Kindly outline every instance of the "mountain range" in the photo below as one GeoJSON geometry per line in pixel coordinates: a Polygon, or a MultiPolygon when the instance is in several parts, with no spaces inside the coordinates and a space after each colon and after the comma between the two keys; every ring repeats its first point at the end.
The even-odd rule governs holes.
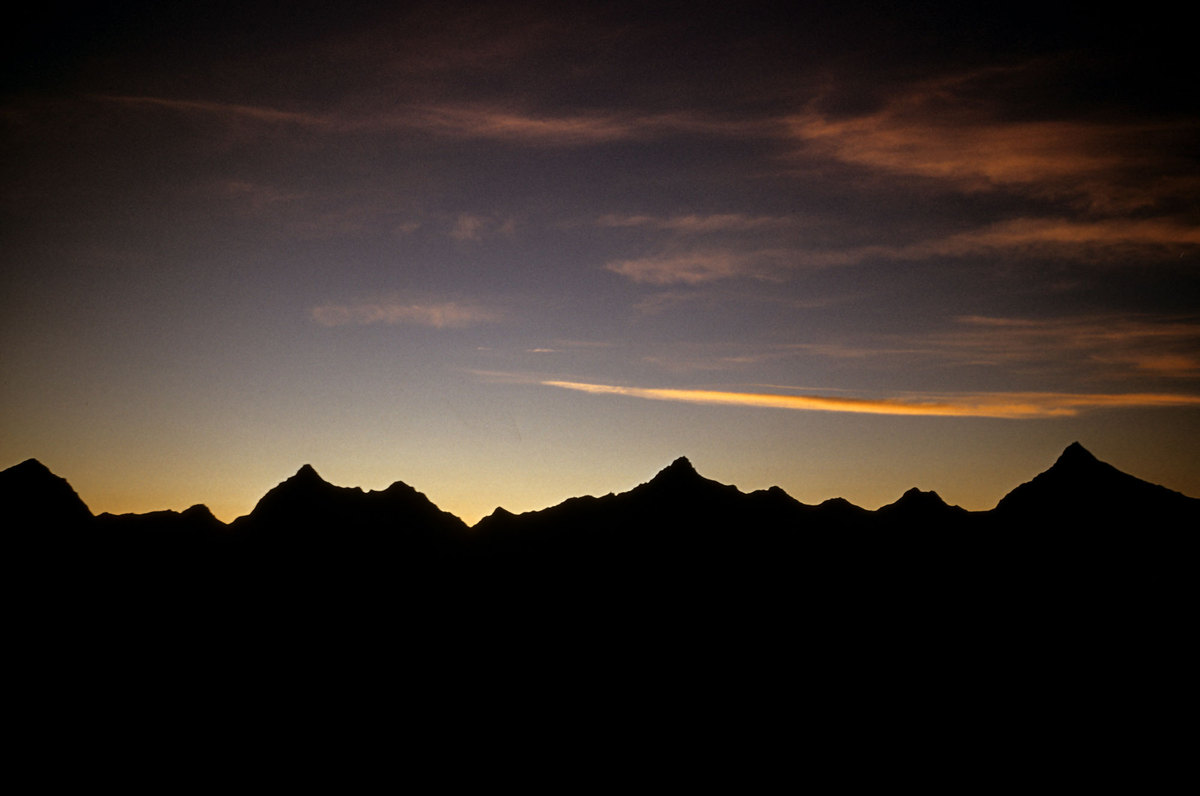
{"type": "Polygon", "coordinates": [[[67,482],[33,459],[0,472],[0,505],[8,519],[7,545],[14,560],[73,591],[81,582],[100,592],[166,590],[189,594],[264,592],[314,595],[359,594],[362,601],[401,590],[441,593],[450,602],[486,591],[541,607],[538,596],[548,590],[593,601],[638,598],[672,591],[712,597],[733,591],[775,599],[780,591],[833,587],[850,600],[891,587],[910,596],[951,588],[980,594],[1008,579],[1024,579],[1030,593],[1083,585],[1116,569],[1158,591],[1178,579],[1148,577],[1183,566],[1200,522],[1200,501],[1121,472],[1074,443],[1046,471],[1012,490],[990,511],[969,511],[947,504],[936,492],[913,489],[873,512],[837,498],[812,506],[796,500],[777,487],[747,493],[700,475],[686,458],[679,458],[643,484],[623,493],[571,498],[546,509],[517,514],[499,508],[470,527],[403,482],[378,492],[331,485],[308,464],[265,494],[250,513],[225,525],[201,504],[182,511],[94,516],[67,482]],[[619,581],[624,596],[611,590],[619,581]]]}
{"type": "Polygon", "coordinates": [[[33,459],[0,472],[12,618],[7,635],[34,727],[98,703],[96,715],[123,715],[131,701],[210,718],[226,734],[230,717],[255,704],[281,718],[320,716],[339,732],[363,718],[405,725],[455,749],[463,734],[521,746],[520,721],[539,721],[544,729],[585,726],[608,743],[657,750],[667,735],[675,746],[721,757],[736,749],[786,756],[809,746],[855,767],[863,734],[881,737],[897,765],[931,753],[941,765],[1008,757],[1017,746],[1082,761],[1097,748],[1125,754],[1139,743],[1122,729],[1156,727],[1193,680],[1189,637],[1194,621],[1195,534],[1200,526],[1200,501],[1117,471],[1074,443],[1044,472],[1012,490],[991,511],[969,512],[916,488],[872,512],[840,499],[805,505],[777,487],[748,493],[704,477],[683,457],[627,493],[574,497],[545,510],[514,514],[500,508],[470,527],[403,482],[375,492],[331,485],[307,465],[264,495],[250,513],[225,525],[205,508],[95,517],[67,482],[33,459]]]}
{"type": "Polygon", "coordinates": [[[769,548],[787,544],[792,536],[951,532],[986,534],[1003,529],[1024,533],[1032,529],[1063,534],[1120,530],[1161,532],[1192,527],[1200,517],[1200,501],[1131,476],[1097,459],[1079,443],[1072,443],[1049,469],[1011,491],[990,511],[972,512],[946,503],[936,492],[911,489],[892,503],[870,512],[837,497],[814,506],[799,502],[777,487],[747,493],[699,475],[687,458],[680,457],[647,482],[625,493],[571,498],[555,506],[518,515],[499,508],[472,527],[439,508],[415,488],[398,481],[380,492],[331,485],[307,464],[262,497],[251,512],[225,525],[202,504],[176,511],[94,516],[69,483],[33,458],[0,472],[0,508],[7,516],[11,536],[35,545],[52,539],[110,543],[119,546],[181,543],[251,549],[264,546],[314,550],[335,545],[373,555],[441,556],[472,553],[558,552],[564,555],[581,554],[590,548],[625,545],[704,548],[732,543],[769,548]]]}

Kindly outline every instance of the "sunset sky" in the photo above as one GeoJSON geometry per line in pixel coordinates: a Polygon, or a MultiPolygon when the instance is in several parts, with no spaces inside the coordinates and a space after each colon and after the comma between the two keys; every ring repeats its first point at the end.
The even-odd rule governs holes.
{"type": "Polygon", "coordinates": [[[228,522],[307,462],[332,483],[378,489],[400,479],[470,523],[497,507],[526,512],[578,495],[628,490],[684,454],[703,475],[748,490],[776,485],[809,504],[836,496],[873,509],[917,485],[969,509],[986,509],[1077,440],[1099,457],[1139,477],[1200,497],[1200,108],[1191,24],[1152,4],[1079,16],[1047,3],[1025,5],[814,3],[281,3],[119,4],[76,17],[51,3],[4,31],[0,295],[0,469],[33,456],[70,481],[93,512],[141,512],[204,503],[228,522]]]}

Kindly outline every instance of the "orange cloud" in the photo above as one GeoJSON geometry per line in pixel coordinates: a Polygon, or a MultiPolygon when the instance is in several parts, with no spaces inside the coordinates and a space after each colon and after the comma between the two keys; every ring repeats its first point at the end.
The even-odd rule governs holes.
{"type": "Polygon", "coordinates": [[[934,255],[957,256],[1002,250],[1008,253],[1045,254],[1092,259],[1129,253],[1133,250],[1161,249],[1167,252],[1200,245],[1200,228],[1166,219],[1108,219],[1100,221],[1074,221],[1058,218],[1018,218],[940,239],[891,250],[881,249],[878,253],[902,259],[916,259],[934,255]]]}
{"type": "Polygon", "coordinates": [[[786,249],[762,249],[743,252],[725,249],[711,249],[682,252],[666,252],[641,258],[607,263],[605,268],[630,279],[635,282],[655,285],[686,284],[692,285],[724,279],[742,277],[773,281],[778,280],[788,267],[801,263],[797,253],[786,249]]]}
{"type": "MultiPolygon", "coordinates": [[[[1093,120],[1016,120],[1000,117],[992,103],[978,99],[986,92],[995,95],[997,86],[983,83],[1002,77],[1000,69],[971,74],[952,76],[916,86],[873,113],[843,119],[812,109],[785,117],[786,134],[799,146],[798,153],[814,155],[881,172],[921,177],[946,183],[960,190],[975,191],[1003,188],[1042,197],[1078,200],[1093,211],[1113,212],[1154,205],[1165,197],[1187,197],[1198,185],[1187,166],[1173,164],[1164,152],[1177,147],[1181,136],[1195,134],[1196,121],[1109,122],[1093,120]]],[[[1020,68],[1009,70],[1011,78],[1029,79],[1020,68]]]]}
{"type": "Polygon", "coordinates": [[[543,385],[595,394],[623,396],[654,400],[716,405],[905,416],[973,417],[1009,419],[1033,419],[1076,415],[1082,410],[1097,408],[1186,406],[1200,406],[1200,396],[1156,394],[983,393],[979,394],[908,396],[895,398],[869,399],[828,396],[750,393],[691,389],[645,388],[562,381],[541,381],[543,385]]]}

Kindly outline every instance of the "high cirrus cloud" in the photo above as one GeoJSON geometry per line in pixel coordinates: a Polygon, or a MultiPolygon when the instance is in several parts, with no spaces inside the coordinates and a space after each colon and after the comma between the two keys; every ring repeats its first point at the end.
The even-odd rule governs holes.
{"type": "Polygon", "coordinates": [[[783,249],[764,249],[745,251],[730,249],[709,249],[680,252],[665,252],[634,259],[614,261],[606,264],[604,268],[638,283],[654,285],[686,284],[691,285],[738,277],[777,281],[790,265],[796,261],[796,252],[783,249]]]}
{"type": "MultiPolygon", "coordinates": [[[[1066,200],[1093,211],[1111,213],[1152,206],[1172,197],[1187,197],[1198,186],[1188,162],[1173,155],[1198,129],[1196,121],[1173,119],[1102,120],[1091,118],[1013,118],[1002,113],[995,86],[983,88],[997,73],[951,76],[912,87],[872,113],[837,117],[812,107],[787,116],[784,122],[797,154],[900,176],[926,178],[954,189],[971,192],[1001,189],[1041,198],[1066,200]]],[[[1014,69],[1010,78],[1020,79],[1022,70],[1014,69]]]]}
{"type": "Polygon", "coordinates": [[[493,141],[535,146],[566,147],[590,146],[628,140],[642,140],[680,134],[725,137],[777,137],[784,126],[776,119],[725,120],[697,112],[642,113],[613,109],[571,113],[540,111],[497,103],[452,103],[422,104],[383,109],[330,109],[314,112],[223,102],[134,95],[95,95],[92,99],[132,108],[159,109],[239,125],[290,126],[320,133],[382,133],[416,131],[443,138],[493,141]]]}
{"type": "Polygon", "coordinates": [[[395,301],[378,301],[353,304],[330,304],[314,307],[310,313],[316,322],[329,327],[349,325],[421,325],[440,329],[463,328],[499,321],[502,315],[498,310],[471,303],[450,301],[430,303],[395,301]]]}
{"type": "Polygon", "coordinates": [[[652,388],[547,380],[542,385],[594,394],[623,396],[643,399],[713,405],[902,416],[965,417],[1008,419],[1029,419],[1072,416],[1089,409],[1200,406],[1200,396],[1151,393],[1111,394],[1033,393],[990,393],[904,396],[872,399],[834,396],[757,393],[694,389],[652,388]]]}
{"type": "Polygon", "coordinates": [[[740,213],[721,213],[704,215],[692,214],[668,216],[606,214],[597,219],[597,226],[613,228],[645,228],[682,234],[699,234],[721,232],[737,232],[789,227],[797,225],[797,220],[787,216],[765,216],[740,213]]]}

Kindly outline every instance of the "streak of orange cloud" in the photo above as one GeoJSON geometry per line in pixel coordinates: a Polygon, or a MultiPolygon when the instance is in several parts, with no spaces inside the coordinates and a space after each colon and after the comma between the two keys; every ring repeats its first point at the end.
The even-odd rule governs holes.
{"type": "Polygon", "coordinates": [[[770,394],[688,389],[648,388],[548,380],[543,385],[595,394],[625,396],[652,400],[796,410],[907,416],[971,417],[1010,419],[1031,419],[1077,415],[1082,410],[1098,408],[1162,407],[1200,405],[1200,396],[1165,394],[992,393],[873,399],[810,395],[770,394]]]}

